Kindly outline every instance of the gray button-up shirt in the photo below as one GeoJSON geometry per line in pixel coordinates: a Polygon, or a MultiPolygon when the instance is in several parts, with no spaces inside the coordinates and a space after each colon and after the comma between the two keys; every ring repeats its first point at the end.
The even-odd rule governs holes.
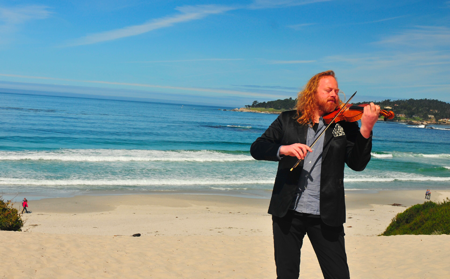
{"type": "MultiPolygon", "coordinates": [[[[299,181],[299,185],[295,199],[290,208],[301,213],[316,215],[320,215],[320,185],[321,171],[324,137],[321,137],[316,143],[313,148],[313,152],[307,153],[306,158],[305,156],[302,172],[299,181]]],[[[318,124],[317,132],[312,127],[308,127],[306,145],[310,146],[326,126],[321,117],[318,124]]]]}

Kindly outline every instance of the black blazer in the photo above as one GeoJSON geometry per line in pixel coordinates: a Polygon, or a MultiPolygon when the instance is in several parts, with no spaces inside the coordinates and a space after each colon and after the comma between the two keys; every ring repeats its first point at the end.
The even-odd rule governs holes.
{"type": "MultiPolygon", "coordinates": [[[[342,121],[337,124],[332,124],[325,133],[322,161],[320,193],[320,209],[322,222],[330,226],[341,226],[346,220],[345,200],[343,180],[345,163],[352,169],[356,171],[363,171],[371,158],[372,138],[366,139],[360,134],[357,122],[350,123],[342,121]]],[[[291,172],[290,170],[298,160],[296,157],[284,156],[280,161],[277,156],[278,149],[282,145],[289,145],[295,143],[302,143],[306,145],[307,125],[300,125],[296,120],[296,111],[288,111],[280,114],[278,118],[274,121],[261,137],[255,140],[250,149],[251,155],[258,160],[279,161],[278,169],[275,181],[269,208],[269,213],[274,216],[281,217],[285,216],[295,195],[303,165],[303,161],[291,172]]]]}

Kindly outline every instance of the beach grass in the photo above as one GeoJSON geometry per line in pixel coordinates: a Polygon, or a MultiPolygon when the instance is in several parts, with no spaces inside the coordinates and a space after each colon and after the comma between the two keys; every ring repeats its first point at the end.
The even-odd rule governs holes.
{"type": "Polygon", "coordinates": [[[439,203],[428,201],[422,204],[415,205],[398,214],[393,219],[391,223],[382,235],[385,236],[410,234],[415,235],[427,235],[446,234],[450,234],[450,201],[447,197],[447,199],[439,203]]]}
{"type": "Polygon", "coordinates": [[[0,230],[9,231],[20,231],[23,225],[23,221],[21,217],[21,216],[16,208],[14,208],[12,202],[8,201],[5,202],[1,196],[0,197],[0,230]]]}

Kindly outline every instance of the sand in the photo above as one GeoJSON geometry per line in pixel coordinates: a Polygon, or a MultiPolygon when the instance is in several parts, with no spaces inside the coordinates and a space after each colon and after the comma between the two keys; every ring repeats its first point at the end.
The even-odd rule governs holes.
{"type": "MultiPolygon", "coordinates": [[[[71,198],[46,199],[28,202],[32,214],[24,214],[25,225],[22,232],[10,232],[0,231],[0,278],[206,278],[276,278],[272,243],[271,216],[267,214],[268,200],[209,195],[165,194],[145,195],[97,196],[79,196],[71,198]],[[132,237],[138,233],[141,237],[132,237]]],[[[424,191],[384,191],[376,193],[368,193],[357,191],[347,191],[347,202],[346,245],[350,270],[352,278],[450,278],[450,235],[414,236],[379,237],[395,215],[410,206],[424,201],[424,191]]],[[[311,246],[306,239],[302,252],[301,278],[322,278],[321,271],[311,246]]],[[[450,196],[450,192],[432,192],[432,200],[438,201],[450,196]]]]}

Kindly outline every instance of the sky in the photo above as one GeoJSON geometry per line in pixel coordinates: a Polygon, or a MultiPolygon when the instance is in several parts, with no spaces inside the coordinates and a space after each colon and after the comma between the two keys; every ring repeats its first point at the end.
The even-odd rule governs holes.
{"type": "Polygon", "coordinates": [[[0,0],[0,92],[51,94],[84,94],[81,96],[142,99],[183,104],[201,104],[234,107],[242,107],[253,102],[295,97],[312,75],[327,70],[334,70],[341,90],[348,96],[358,90],[355,101],[366,101],[390,99],[436,99],[450,103],[450,1],[380,0],[239,0],[206,1],[138,0],[42,0],[28,1],[0,0]]]}

